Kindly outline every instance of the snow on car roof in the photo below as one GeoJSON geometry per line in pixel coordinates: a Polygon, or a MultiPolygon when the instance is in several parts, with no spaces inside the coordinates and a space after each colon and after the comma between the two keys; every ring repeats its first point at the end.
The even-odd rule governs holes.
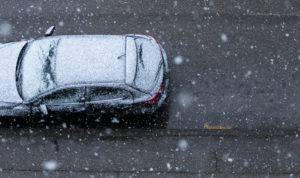
{"type": "Polygon", "coordinates": [[[125,36],[109,35],[82,35],[80,36],[65,36],[59,39],[59,43],[57,48],[55,73],[56,75],[56,81],[58,85],[64,85],[77,83],[118,82],[125,82],[125,36]]]}

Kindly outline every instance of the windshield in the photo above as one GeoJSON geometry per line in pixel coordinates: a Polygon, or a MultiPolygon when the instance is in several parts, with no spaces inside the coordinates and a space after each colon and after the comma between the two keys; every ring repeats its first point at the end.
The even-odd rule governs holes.
{"type": "Polygon", "coordinates": [[[21,84],[21,77],[22,73],[20,68],[21,66],[20,64],[24,56],[26,48],[27,48],[28,44],[29,43],[26,43],[21,50],[18,57],[16,69],[16,75],[15,73],[16,80],[17,90],[19,94],[21,97],[22,99],[23,97],[22,98],[21,84]]]}
{"type": "Polygon", "coordinates": [[[57,45],[59,40],[56,38],[51,38],[47,39],[37,40],[28,44],[28,46],[24,54],[21,54],[20,64],[17,68],[17,81],[18,89],[21,95],[24,100],[29,100],[40,94],[52,89],[56,86],[54,71],[55,69],[55,62],[57,45]]]}

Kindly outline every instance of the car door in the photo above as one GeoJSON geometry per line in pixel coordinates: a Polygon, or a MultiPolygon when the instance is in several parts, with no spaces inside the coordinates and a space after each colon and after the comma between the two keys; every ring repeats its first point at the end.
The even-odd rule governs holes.
{"type": "Polygon", "coordinates": [[[88,115],[92,115],[111,114],[125,114],[129,112],[131,110],[133,101],[133,97],[132,93],[126,90],[121,88],[107,87],[87,87],[86,90],[86,103],[85,103],[88,115]]]}
{"type": "Polygon", "coordinates": [[[55,91],[41,98],[34,104],[34,108],[33,111],[35,115],[38,114],[42,114],[42,116],[46,112],[50,115],[66,115],[84,112],[85,108],[83,99],[84,93],[84,87],[79,87],[81,88],[68,88],[55,91]]]}

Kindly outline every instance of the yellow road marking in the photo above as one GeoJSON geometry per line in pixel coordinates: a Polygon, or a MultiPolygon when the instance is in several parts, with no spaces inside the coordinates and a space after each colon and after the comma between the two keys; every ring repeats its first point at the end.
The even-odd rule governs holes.
{"type": "Polygon", "coordinates": [[[203,127],[204,129],[215,130],[219,130],[217,129],[224,130],[228,130],[232,128],[229,126],[211,126],[207,121],[206,123],[204,123],[203,127]]]}

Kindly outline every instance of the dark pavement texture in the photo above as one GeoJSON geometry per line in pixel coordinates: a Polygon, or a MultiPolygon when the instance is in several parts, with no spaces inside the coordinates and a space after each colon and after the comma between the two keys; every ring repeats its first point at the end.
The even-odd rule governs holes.
{"type": "Polygon", "coordinates": [[[16,177],[51,176],[63,177],[67,176],[72,177],[104,176],[125,177],[129,176],[146,177],[222,177],[228,175],[231,177],[238,177],[256,175],[259,177],[272,176],[299,176],[300,165],[299,164],[299,152],[300,141],[298,135],[275,136],[228,136],[216,135],[212,136],[202,135],[195,136],[181,135],[161,135],[153,130],[147,134],[130,135],[120,130],[89,130],[65,129],[60,131],[51,129],[47,130],[33,129],[2,129],[0,136],[1,141],[0,148],[1,152],[0,157],[0,165],[1,169],[0,176],[11,175],[16,177]],[[53,160],[57,162],[58,168],[54,171],[45,171],[42,165],[46,160],[53,160]]]}
{"type": "Polygon", "coordinates": [[[152,35],[162,44],[168,55],[171,72],[170,103],[169,112],[169,120],[168,129],[202,129],[204,124],[208,122],[211,125],[223,125],[241,129],[298,129],[300,122],[299,115],[300,93],[299,66],[300,62],[299,37],[300,19],[295,10],[300,8],[297,2],[289,3],[290,10],[283,10],[288,1],[273,3],[253,2],[243,3],[238,1],[229,3],[225,3],[221,1],[190,1],[189,3],[178,1],[98,1],[85,2],[81,1],[51,1],[47,2],[33,1],[18,2],[6,1],[2,4],[0,18],[12,24],[12,34],[1,41],[9,41],[41,37],[48,26],[57,25],[56,35],[67,34],[130,34],[135,33],[152,35]],[[182,56],[183,63],[179,65],[174,64],[175,56],[182,56]]]}
{"type": "Polygon", "coordinates": [[[45,2],[37,0],[23,1],[11,0],[0,3],[0,22],[7,22],[12,25],[11,35],[0,37],[0,41],[4,42],[41,37],[48,26],[57,25],[55,35],[72,34],[131,34],[135,33],[152,35],[160,42],[167,52],[171,73],[170,101],[169,110],[164,111],[170,115],[167,130],[140,130],[116,131],[116,136],[102,135],[103,130],[78,128],[74,130],[46,129],[32,129],[31,135],[28,128],[20,129],[11,129],[1,128],[0,133],[3,139],[0,145],[0,176],[25,177],[41,176],[66,177],[103,177],[107,176],[118,177],[232,177],[265,176],[280,177],[299,177],[299,145],[298,130],[300,123],[300,82],[299,78],[300,54],[299,44],[300,14],[300,2],[289,0],[276,1],[208,0],[172,1],[168,0],[136,1],[86,0],[62,1],[54,0],[45,2]],[[55,172],[42,171],[41,163],[46,160],[57,160],[59,167],[55,172]],[[232,130],[222,132],[216,131],[203,131],[205,123],[214,126],[229,126],[232,130]],[[185,151],[178,149],[180,140],[189,145],[185,151]],[[173,59],[181,55],[183,60],[180,65],[173,59]],[[97,152],[98,156],[93,155],[97,152]]]}

